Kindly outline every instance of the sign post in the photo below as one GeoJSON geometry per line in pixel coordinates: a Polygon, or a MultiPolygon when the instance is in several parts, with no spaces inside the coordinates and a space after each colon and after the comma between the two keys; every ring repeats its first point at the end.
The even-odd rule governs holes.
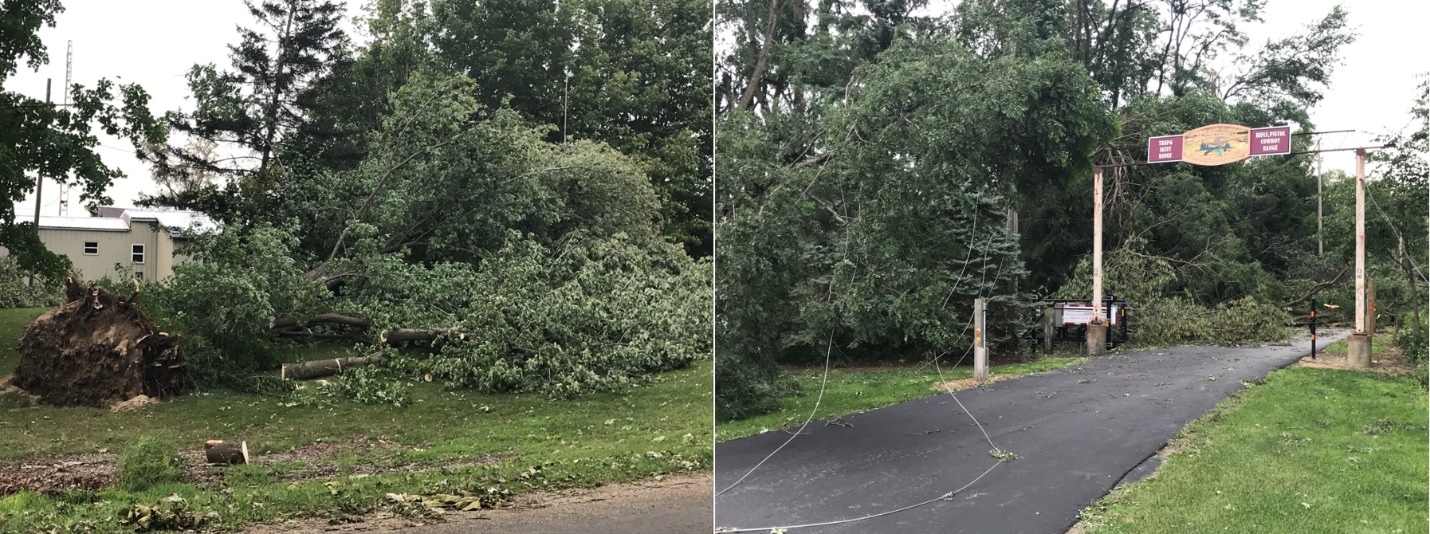
{"type": "MultiPolygon", "coordinates": [[[[1240,161],[1252,156],[1291,155],[1291,128],[1287,126],[1252,128],[1229,124],[1214,124],[1195,129],[1178,136],[1149,137],[1147,164],[1181,162],[1204,166],[1216,166],[1240,161]]],[[[1373,307],[1373,296],[1368,300],[1366,295],[1365,260],[1365,163],[1367,147],[1356,148],[1355,296],[1356,304],[1354,331],[1348,339],[1348,361],[1352,367],[1370,367],[1370,337],[1373,333],[1373,318],[1367,317],[1367,307],[1373,307]]],[[[1094,293],[1101,292],[1101,168],[1094,175],[1095,198],[1094,211],[1094,293]]],[[[1321,179],[1318,159],[1318,254],[1323,253],[1323,246],[1319,244],[1321,230],[1321,179]]],[[[1315,337],[1315,305],[1313,299],[1311,323],[1314,359],[1315,337]]],[[[1088,325],[1089,353],[1093,351],[1091,339],[1094,334],[1093,327],[1088,325]]],[[[1094,302],[1100,303],[1100,295],[1094,294],[1094,302]]],[[[1320,153],[1319,144],[1313,152],[1320,153]]]]}

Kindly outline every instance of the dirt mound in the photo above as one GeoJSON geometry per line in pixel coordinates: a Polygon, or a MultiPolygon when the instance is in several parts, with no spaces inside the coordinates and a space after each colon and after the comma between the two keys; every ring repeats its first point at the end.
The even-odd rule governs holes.
{"type": "Polygon", "coordinates": [[[127,298],[93,285],[85,289],[70,279],[66,292],[68,299],[64,304],[43,314],[26,328],[19,342],[20,363],[14,374],[14,385],[52,405],[101,407],[114,402],[121,402],[143,395],[161,400],[193,392],[194,385],[175,337],[159,331],[137,306],[138,288],[127,298]]]}

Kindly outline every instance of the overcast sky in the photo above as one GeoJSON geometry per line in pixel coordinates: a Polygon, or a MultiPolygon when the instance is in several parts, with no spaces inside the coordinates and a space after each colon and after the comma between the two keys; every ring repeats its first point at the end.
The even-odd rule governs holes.
{"type": "MultiPolygon", "coordinates": [[[[74,41],[73,82],[92,87],[95,80],[106,77],[141,84],[153,97],[151,104],[154,113],[180,109],[192,110],[184,75],[194,63],[228,64],[226,44],[236,40],[235,26],[252,22],[241,0],[210,0],[202,2],[167,0],[117,2],[110,0],[65,0],[66,11],[57,17],[57,27],[41,29],[41,37],[49,50],[51,62],[35,73],[24,67],[5,82],[5,89],[43,99],[46,78],[53,78],[57,102],[64,79],[66,40],[74,41]]],[[[1409,109],[1420,74],[1430,71],[1430,58],[1426,54],[1424,21],[1430,20],[1430,3],[1422,0],[1373,0],[1356,2],[1348,7],[1351,24],[1360,34],[1358,41],[1344,50],[1344,64],[1337,67],[1325,99],[1310,113],[1319,130],[1357,129],[1364,133],[1327,135],[1322,141],[1326,147],[1355,146],[1359,143],[1369,144],[1374,134],[1405,128],[1410,121],[1409,109]]],[[[1264,15],[1266,23],[1248,29],[1254,44],[1289,35],[1324,16],[1337,2],[1329,0],[1270,0],[1264,15]]],[[[126,141],[101,137],[100,153],[106,162],[128,174],[108,191],[117,205],[132,206],[139,193],[155,191],[146,166],[135,159],[126,141]]],[[[43,215],[58,215],[59,188],[51,181],[44,187],[43,215]]],[[[1350,152],[1325,154],[1325,167],[1353,171],[1354,157],[1350,152]]],[[[70,198],[70,216],[85,215],[75,192],[70,198]]],[[[348,18],[358,15],[365,0],[348,0],[348,18]]],[[[32,212],[33,197],[21,204],[20,214],[32,212]]]]}

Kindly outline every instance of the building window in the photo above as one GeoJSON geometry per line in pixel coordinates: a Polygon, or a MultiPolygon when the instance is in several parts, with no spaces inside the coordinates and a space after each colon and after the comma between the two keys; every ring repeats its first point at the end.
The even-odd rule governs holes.
{"type": "Polygon", "coordinates": [[[84,242],[83,251],[84,255],[98,255],[98,242],[84,242]]]}
{"type": "Polygon", "coordinates": [[[137,264],[141,264],[145,263],[145,245],[141,244],[132,244],[132,263],[137,264]]]}

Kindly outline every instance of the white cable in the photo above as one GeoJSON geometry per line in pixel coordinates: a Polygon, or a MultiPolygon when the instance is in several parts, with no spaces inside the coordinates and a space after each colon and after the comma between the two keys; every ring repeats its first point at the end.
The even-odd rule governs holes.
{"type": "MultiPolygon", "coordinates": [[[[914,504],[891,510],[849,519],[794,525],[752,528],[742,528],[722,530],[718,532],[769,532],[773,531],[836,525],[858,522],[899,513],[921,507],[942,500],[949,499],[971,486],[980,480],[1004,461],[1000,459],[978,476],[963,486],[951,492],[914,504]]],[[[951,389],[946,391],[970,418],[980,430],[994,451],[1003,452],[992,441],[987,432],[968,409],[964,406],[951,389]]],[[[939,370],[940,380],[945,379],[935,360],[935,367],[939,370]]]]}
{"type": "Polygon", "coordinates": [[[897,509],[864,516],[856,518],[796,525],[752,528],[741,528],[725,530],[720,530],[717,532],[769,532],[777,530],[784,530],[845,524],[867,520],[902,512],[924,506],[940,500],[947,499],[969,487],[980,480],[995,468],[1004,462],[998,461],[991,466],[975,479],[954,491],[938,497],[897,509]]]}
{"type": "Polygon", "coordinates": [[[826,358],[824,372],[824,378],[821,384],[820,391],[813,409],[807,419],[793,435],[753,467],[743,476],[729,486],[714,495],[718,497],[738,485],[782,449],[796,437],[801,434],[816,414],[821,403],[828,377],[830,358],[832,347],[833,327],[831,330],[826,352],[826,358]]]}
{"type": "MultiPolygon", "coordinates": [[[[925,501],[900,508],[859,517],[855,518],[797,525],[751,528],[741,528],[725,530],[719,532],[770,532],[774,531],[853,523],[899,513],[921,507],[940,500],[948,499],[972,485],[980,480],[1004,461],[1000,459],[972,481],[953,491],[925,501]]],[[[1004,452],[993,443],[985,428],[961,402],[951,388],[946,391],[975,424],[993,449],[989,452],[1004,452]]],[[[805,427],[803,424],[793,435],[732,485],[716,493],[716,497],[735,487],[781,449],[801,433],[805,427]]],[[[933,362],[942,384],[947,382],[937,362],[940,357],[934,358],[933,362]]],[[[972,343],[964,354],[953,366],[957,367],[973,349],[972,343]]],[[[1005,260],[1001,258],[995,279],[1000,275],[1005,260]]],[[[822,383],[819,398],[816,403],[816,411],[824,391],[824,387],[822,383]]],[[[825,374],[827,379],[829,352],[827,347],[825,374]]],[[[810,418],[806,420],[805,426],[812,420],[815,412],[811,412],[810,418]]],[[[970,317],[969,323],[965,325],[964,334],[974,318],[970,317]]],[[[983,260],[986,264],[987,254],[987,246],[985,248],[983,260]]],[[[982,297],[982,288],[979,288],[978,297],[982,297]]],[[[830,347],[832,349],[832,338],[833,332],[831,330],[830,347]]],[[[986,268],[983,278],[986,282],[986,268]]]]}
{"type": "MultiPolygon", "coordinates": [[[[1400,231],[1384,212],[1375,199],[1375,195],[1369,194],[1365,196],[1370,198],[1375,207],[1387,224],[1403,243],[1404,238],[1400,231]]],[[[1421,277],[1422,279],[1426,279],[1426,275],[1422,273],[1420,267],[1415,263],[1413,258],[1407,253],[1406,258],[1414,269],[1416,275],[1421,277]]]]}

